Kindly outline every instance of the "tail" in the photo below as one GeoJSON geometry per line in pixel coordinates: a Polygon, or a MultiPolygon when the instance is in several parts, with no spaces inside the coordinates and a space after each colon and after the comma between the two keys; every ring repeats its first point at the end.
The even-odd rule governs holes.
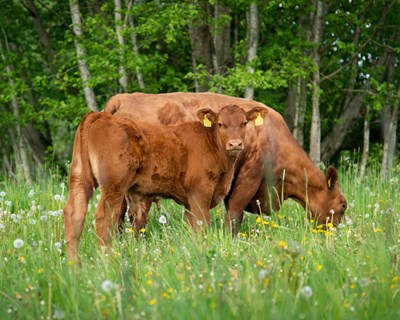
{"type": "Polygon", "coordinates": [[[90,112],[82,120],[76,132],[74,143],[69,180],[70,188],[77,189],[82,192],[83,191],[86,199],[90,199],[93,194],[94,189],[98,185],[93,173],[89,158],[88,148],[89,132],[91,125],[103,114],[90,112]]]}

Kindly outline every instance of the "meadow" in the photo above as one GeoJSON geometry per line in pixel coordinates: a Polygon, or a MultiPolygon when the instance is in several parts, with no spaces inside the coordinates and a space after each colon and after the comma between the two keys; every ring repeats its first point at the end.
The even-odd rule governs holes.
{"type": "Polygon", "coordinates": [[[68,193],[67,179],[51,172],[44,174],[30,187],[22,179],[3,177],[0,181],[0,319],[270,319],[400,319],[400,221],[399,172],[394,172],[392,178],[382,181],[376,169],[370,169],[364,179],[359,182],[354,165],[343,163],[340,167],[339,181],[349,204],[345,222],[337,227],[324,230],[307,221],[304,210],[293,201],[286,201],[280,211],[268,217],[246,214],[239,237],[232,237],[223,230],[224,207],[220,206],[212,211],[212,226],[205,235],[193,235],[184,221],[181,208],[172,201],[163,200],[161,212],[152,208],[149,225],[137,237],[127,223],[121,235],[116,236],[111,254],[103,255],[98,250],[93,213],[98,197],[92,198],[80,245],[82,264],[80,268],[67,260],[62,210],[68,193]]]}

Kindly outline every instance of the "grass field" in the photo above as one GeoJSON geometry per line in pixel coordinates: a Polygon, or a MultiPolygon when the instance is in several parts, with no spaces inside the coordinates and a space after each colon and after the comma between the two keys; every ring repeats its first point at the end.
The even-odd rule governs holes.
{"type": "Polygon", "coordinates": [[[78,268],[66,260],[62,209],[67,195],[66,180],[62,180],[56,175],[45,175],[33,186],[28,186],[20,179],[3,178],[0,184],[0,319],[294,319],[400,319],[400,219],[399,174],[387,181],[380,181],[376,170],[369,171],[364,181],[358,181],[352,166],[342,166],[339,179],[348,202],[347,222],[338,228],[325,231],[307,223],[303,209],[291,201],[287,201],[279,212],[268,218],[255,215],[246,215],[241,234],[236,239],[226,235],[222,224],[224,211],[222,206],[213,210],[211,228],[205,236],[193,236],[182,218],[182,208],[171,201],[163,201],[161,213],[153,208],[149,224],[141,237],[136,238],[127,224],[122,235],[116,237],[111,255],[101,255],[98,250],[93,220],[96,197],[92,200],[81,242],[82,267],[78,268]]]}

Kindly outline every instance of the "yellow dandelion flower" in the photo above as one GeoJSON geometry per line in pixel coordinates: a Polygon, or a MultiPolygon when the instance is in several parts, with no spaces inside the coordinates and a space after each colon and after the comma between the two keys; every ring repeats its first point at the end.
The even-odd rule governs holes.
{"type": "Polygon", "coordinates": [[[383,230],[382,229],[378,227],[379,228],[375,228],[374,231],[376,233],[383,232],[383,230]]]}
{"type": "Polygon", "coordinates": [[[43,268],[39,268],[37,271],[38,274],[40,274],[44,272],[44,269],[43,268]]]}
{"type": "Polygon", "coordinates": [[[319,271],[324,267],[320,264],[318,264],[316,268],[317,271],[319,271]]]}
{"type": "Polygon", "coordinates": [[[356,283],[351,283],[349,286],[350,289],[354,289],[356,287],[355,284],[356,283]]]}
{"type": "Polygon", "coordinates": [[[155,305],[157,301],[155,299],[151,299],[148,301],[149,305],[155,305]]]}
{"type": "Polygon", "coordinates": [[[18,259],[19,262],[24,264],[25,262],[26,264],[26,260],[24,256],[20,256],[18,259]]]}
{"type": "Polygon", "coordinates": [[[279,247],[286,248],[287,248],[287,245],[285,241],[283,239],[282,241],[280,241],[279,245],[281,246],[279,247]]]}
{"type": "Polygon", "coordinates": [[[162,298],[169,298],[169,296],[167,292],[163,292],[161,295],[162,298]]]}
{"type": "Polygon", "coordinates": [[[269,222],[265,220],[263,220],[263,225],[269,225],[269,222]]]}
{"type": "Polygon", "coordinates": [[[277,228],[278,226],[278,224],[276,222],[272,222],[271,226],[274,228],[277,228]]]}
{"type": "Polygon", "coordinates": [[[258,223],[258,224],[262,222],[262,219],[259,215],[256,219],[256,223],[258,223]]]}
{"type": "Polygon", "coordinates": [[[281,220],[284,219],[284,216],[280,214],[276,215],[279,217],[277,218],[281,220]]]}
{"type": "Polygon", "coordinates": [[[68,260],[67,263],[68,266],[72,266],[74,263],[74,261],[72,260],[68,260]]]}
{"type": "Polygon", "coordinates": [[[308,250],[310,251],[307,251],[308,256],[309,255],[312,255],[312,251],[308,250]]]}
{"type": "Polygon", "coordinates": [[[263,264],[262,261],[258,260],[256,263],[256,264],[258,267],[262,267],[263,264]]]}
{"type": "Polygon", "coordinates": [[[244,233],[240,233],[241,236],[245,238],[247,237],[247,233],[243,232],[244,233]]]}
{"type": "Polygon", "coordinates": [[[326,227],[329,228],[334,228],[334,227],[333,223],[330,222],[326,224],[326,227]]]}
{"type": "Polygon", "coordinates": [[[392,282],[398,282],[399,281],[399,277],[398,276],[395,276],[392,278],[392,282]]]}
{"type": "Polygon", "coordinates": [[[141,228],[140,231],[140,233],[145,233],[146,229],[145,228],[141,228]]]}
{"type": "Polygon", "coordinates": [[[390,289],[395,289],[396,287],[396,285],[395,284],[391,284],[390,287],[390,289]]]}
{"type": "Polygon", "coordinates": [[[147,282],[148,285],[152,285],[153,284],[153,280],[149,279],[147,282]]]}

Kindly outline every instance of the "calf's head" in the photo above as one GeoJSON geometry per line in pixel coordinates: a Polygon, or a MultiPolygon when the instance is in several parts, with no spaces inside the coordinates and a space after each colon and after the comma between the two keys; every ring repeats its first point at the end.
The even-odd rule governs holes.
{"type": "Polygon", "coordinates": [[[244,141],[247,123],[250,121],[256,120],[256,125],[262,125],[264,119],[268,112],[267,108],[259,107],[255,107],[246,112],[241,107],[234,105],[229,105],[224,107],[217,113],[208,108],[201,109],[197,111],[197,116],[204,125],[204,126],[213,128],[216,135],[217,143],[221,144],[230,156],[237,156],[239,152],[244,149],[244,141]]]}
{"type": "Polygon", "coordinates": [[[325,224],[332,223],[337,226],[341,221],[347,208],[347,203],[338,183],[338,173],[334,167],[330,166],[327,170],[324,183],[321,189],[315,190],[310,189],[308,193],[309,207],[311,218],[314,218],[320,224],[325,224]]]}

